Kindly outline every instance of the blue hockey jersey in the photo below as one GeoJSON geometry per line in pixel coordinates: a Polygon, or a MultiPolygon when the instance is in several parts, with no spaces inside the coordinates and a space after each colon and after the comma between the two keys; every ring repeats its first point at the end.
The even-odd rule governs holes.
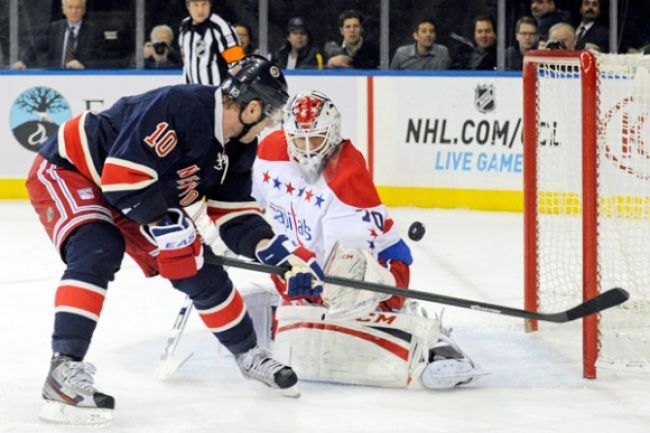
{"type": "Polygon", "coordinates": [[[179,85],[160,88],[135,96],[123,97],[107,110],[97,113],[86,112],[62,124],[57,135],[47,141],[39,151],[46,159],[55,164],[76,170],[100,187],[109,203],[128,218],[142,224],[150,223],[165,214],[168,208],[187,206],[204,196],[212,207],[223,208],[216,213],[233,213],[235,217],[223,219],[224,223],[219,226],[222,239],[234,252],[252,257],[255,246],[260,239],[273,237],[272,229],[263,218],[255,201],[251,195],[251,169],[257,150],[257,142],[243,144],[233,140],[224,143],[222,123],[223,108],[221,92],[217,87],[197,85],[179,85]]]}

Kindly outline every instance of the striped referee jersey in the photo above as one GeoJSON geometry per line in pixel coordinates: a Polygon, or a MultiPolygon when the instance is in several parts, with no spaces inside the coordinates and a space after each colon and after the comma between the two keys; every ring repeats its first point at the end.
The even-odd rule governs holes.
{"type": "Polygon", "coordinates": [[[179,34],[179,44],[183,57],[185,78],[187,83],[219,85],[227,74],[228,65],[241,59],[245,54],[239,43],[236,33],[229,23],[213,12],[210,17],[201,23],[193,26],[191,17],[185,18],[181,24],[179,34]]]}

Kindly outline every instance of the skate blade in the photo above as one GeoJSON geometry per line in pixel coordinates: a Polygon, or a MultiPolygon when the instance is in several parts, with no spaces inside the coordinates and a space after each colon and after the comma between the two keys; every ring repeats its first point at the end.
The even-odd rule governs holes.
{"type": "Polygon", "coordinates": [[[169,358],[160,361],[158,365],[154,371],[154,378],[159,381],[163,381],[168,379],[174,375],[179,368],[189,360],[189,358],[193,356],[193,352],[191,352],[184,357],[179,359],[169,358]]]}
{"type": "Polygon", "coordinates": [[[276,391],[281,395],[285,397],[294,398],[296,399],[301,397],[301,392],[297,384],[294,385],[288,388],[275,388],[276,391]]]}
{"type": "Polygon", "coordinates": [[[113,420],[113,409],[89,408],[72,406],[59,402],[46,400],[39,415],[39,419],[47,423],[75,425],[90,425],[100,427],[110,425],[113,420]]]}
{"type": "Polygon", "coordinates": [[[267,383],[264,381],[250,376],[244,373],[243,375],[246,380],[250,380],[258,382],[282,396],[287,397],[294,398],[298,399],[301,395],[300,389],[298,383],[295,384],[287,388],[280,388],[276,385],[267,383]]]}

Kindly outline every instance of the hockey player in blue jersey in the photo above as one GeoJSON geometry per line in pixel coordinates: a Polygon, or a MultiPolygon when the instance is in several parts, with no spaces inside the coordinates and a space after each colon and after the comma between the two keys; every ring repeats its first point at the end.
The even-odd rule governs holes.
{"type": "Polygon", "coordinates": [[[288,97],[286,82],[280,70],[263,57],[253,56],[243,59],[240,69],[220,86],[183,85],[160,88],[137,96],[123,97],[110,108],[97,114],[86,112],[62,124],[58,134],[42,146],[26,181],[31,202],[66,266],[56,291],[51,367],[42,392],[45,404],[40,417],[50,422],[77,423],[107,423],[113,418],[114,398],[94,389],[94,366],[84,361],[110,283],[119,269],[125,251],[134,259],[148,276],[159,274],[189,296],[204,323],[233,355],[245,377],[256,379],[285,395],[298,396],[297,377],[291,368],[273,360],[267,351],[256,346],[256,336],[244,302],[222,267],[204,263],[201,238],[181,208],[205,197],[224,243],[233,251],[268,264],[290,263],[292,269],[284,277],[296,293],[321,293],[323,274],[309,249],[288,247],[285,236],[275,236],[251,195],[251,168],[256,154],[258,133],[276,120],[288,97]]]}

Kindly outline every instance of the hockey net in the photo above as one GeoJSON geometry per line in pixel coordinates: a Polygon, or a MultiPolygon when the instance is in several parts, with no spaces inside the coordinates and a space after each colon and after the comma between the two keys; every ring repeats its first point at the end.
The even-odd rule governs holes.
{"type": "MultiPolygon", "coordinates": [[[[583,319],[583,343],[584,377],[596,378],[596,366],[650,373],[650,56],[632,55],[610,55],[581,52],[536,51],[526,56],[524,70],[524,96],[525,292],[526,310],[554,311],[568,308],[609,288],[622,287],[630,292],[630,300],[620,306],[583,319]]],[[[529,330],[537,330],[537,323],[528,322],[529,330]]]]}

